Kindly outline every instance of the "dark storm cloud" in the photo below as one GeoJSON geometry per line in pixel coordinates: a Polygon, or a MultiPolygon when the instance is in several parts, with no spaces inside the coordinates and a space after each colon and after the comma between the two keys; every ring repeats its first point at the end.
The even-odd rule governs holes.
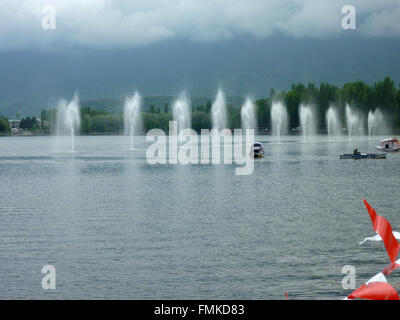
{"type": "MultiPolygon", "coordinates": [[[[247,36],[262,40],[278,33],[298,38],[328,38],[340,35],[344,31],[341,27],[341,8],[349,1],[321,0],[207,0],[139,0],[131,1],[89,0],[85,1],[71,0],[55,0],[21,1],[3,0],[0,4],[0,49],[31,48],[47,49],[52,47],[79,46],[98,48],[114,48],[143,46],[170,39],[209,42],[232,39],[238,36],[247,36]],[[42,9],[46,5],[53,5],[56,10],[56,30],[48,31],[42,29],[41,21],[44,16],[42,9]]],[[[355,0],[350,3],[355,6],[357,13],[357,26],[361,37],[400,37],[400,4],[398,0],[377,1],[367,0],[355,0]]]]}

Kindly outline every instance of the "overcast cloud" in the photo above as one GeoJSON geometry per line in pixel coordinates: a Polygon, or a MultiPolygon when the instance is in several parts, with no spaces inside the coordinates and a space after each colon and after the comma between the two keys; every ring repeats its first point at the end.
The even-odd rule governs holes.
{"type": "Polygon", "coordinates": [[[115,0],[60,0],[56,1],[44,0],[1,0],[0,5],[0,50],[27,48],[35,48],[46,49],[77,45],[92,48],[118,48],[142,46],[170,39],[186,40],[200,42],[210,42],[231,39],[237,36],[246,36],[263,39],[279,33],[298,38],[318,38],[327,39],[340,36],[344,31],[341,27],[341,7],[348,4],[354,5],[357,11],[357,34],[361,37],[400,37],[400,0],[377,1],[373,0],[355,0],[351,1],[335,0],[162,0],[137,0],[133,1],[115,0]],[[42,30],[41,23],[43,16],[41,10],[44,5],[53,5],[56,9],[56,30],[42,30]]]}

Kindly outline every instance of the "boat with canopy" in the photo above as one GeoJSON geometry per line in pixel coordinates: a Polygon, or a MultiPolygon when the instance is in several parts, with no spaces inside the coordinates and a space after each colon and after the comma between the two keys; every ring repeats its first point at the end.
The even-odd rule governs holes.
{"type": "Polygon", "coordinates": [[[387,139],[380,141],[380,145],[375,147],[378,149],[387,152],[395,152],[400,150],[400,141],[398,140],[399,139],[395,137],[391,139],[387,139]]]}
{"type": "Polygon", "coordinates": [[[260,158],[264,156],[264,150],[263,146],[261,142],[254,142],[252,146],[251,147],[250,155],[255,158],[260,158]]]}

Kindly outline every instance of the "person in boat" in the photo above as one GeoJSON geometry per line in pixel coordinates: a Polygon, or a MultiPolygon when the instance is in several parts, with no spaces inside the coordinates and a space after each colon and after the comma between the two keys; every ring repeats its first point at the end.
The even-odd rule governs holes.
{"type": "Polygon", "coordinates": [[[358,150],[358,148],[356,148],[353,150],[353,154],[356,155],[360,155],[361,154],[358,150]]]}

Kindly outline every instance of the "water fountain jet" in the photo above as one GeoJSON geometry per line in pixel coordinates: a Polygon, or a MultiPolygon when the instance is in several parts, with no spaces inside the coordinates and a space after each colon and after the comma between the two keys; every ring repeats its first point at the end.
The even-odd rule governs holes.
{"type": "Polygon", "coordinates": [[[311,136],[311,135],[315,134],[315,124],[314,115],[311,106],[307,105],[301,104],[299,110],[300,125],[303,133],[303,141],[306,142],[307,140],[307,136],[311,136]]]}
{"type": "Polygon", "coordinates": [[[182,130],[191,128],[191,124],[190,103],[188,99],[187,98],[185,93],[181,93],[179,97],[175,102],[173,106],[173,119],[177,122],[178,138],[181,143],[183,139],[182,134],[182,130]]]}
{"type": "Polygon", "coordinates": [[[332,137],[340,133],[340,122],[339,117],[337,111],[334,107],[330,106],[326,114],[326,120],[327,128],[329,139],[329,141],[332,141],[332,137]]]}
{"type": "Polygon", "coordinates": [[[286,107],[282,102],[278,101],[273,101],[275,102],[272,102],[271,110],[271,114],[272,134],[277,136],[277,142],[280,143],[280,136],[283,134],[287,133],[288,117],[286,107]]]}
{"type": "Polygon", "coordinates": [[[56,130],[58,136],[65,135],[70,135],[71,139],[71,148],[70,152],[75,152],[75,134],[79,131],[80,127],[80,119],[79,98],[77,94],[75,94],[72,100],[68,103],[65,99],[61,99],[59,103],[57,111],[56,130]]]}
{"type": "Polygon", "coordinates": [[[379,129],[383,130],[382,129],[384,125],[384,121],[382,112],[378,109],[376,109],[375,112],[374,112],[370,110],[368,114],[368,136],[370,140],[372,136],[372,133],[377,134],[379,129]]]}
{"type": "Polygon", "coordinates": [[[136,90],[134,96],[126,97],[124,107],[124,125],[125,131],[130,137],[130,150],[135,150],[134,145],[134,140],[135,128],[137,127],[140,114],[141,97],[136,90]]]}
{"type": "Polygon", "coordinates": [[[349,105],[350,104],[346,104],[346,108],[345,110],[347,123],[348,137],[349,140],[352,140],[352,135],[354,134],[354,130],[357,129],[359,129],[361,122],[359,118],[356,113],[355,114],[349,105]]]}
{"type": "Polygon", "coordinates": [[[227,115],[225,98],[224,94],[222,90],[219,90],[216,98],[211,108],[212,124],[212,128],[220,131],[221,130],[225,129],[227,126],[227,115]]]}
{"type": "Polygon", "coordinates": [[[241,109],[241,123],[243,131],[244,133],[246,129],[256,129],[257,124],[256,121],[256,117],[255,106],[253,102],[249,99],[247,99],[241,109]]]}

